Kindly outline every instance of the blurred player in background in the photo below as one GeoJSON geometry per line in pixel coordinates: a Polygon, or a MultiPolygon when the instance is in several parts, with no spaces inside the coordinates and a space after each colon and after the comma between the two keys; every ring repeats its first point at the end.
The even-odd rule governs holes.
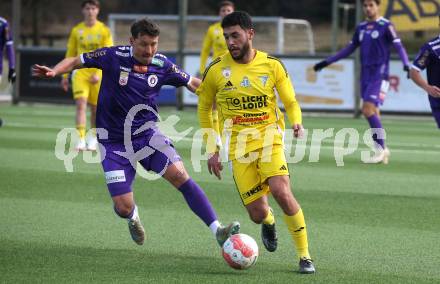
{"type": "MultiPolygon", "coordinates": [[[[76,148],[78,150],[90,150],[95,151],[97,147],[97,141],[95,133],[88,136],[86,142],[86,115],[87,103],[90,108],[90,126],[92,129],[96,127],[96,108],[99,90],[101,82],[101,71],[95,68],[75,70],[72,75],[72,90],[76,105],[76,127],[80,138],[76,148]]],[[[74,57],[86,52],[89,52],[104,47],[113,45],[110,29],[105,24],[97,20],[99,12],[100,4],[98,0],[86,0],[81,4],[84,21],[75,26],[72,30],[69,37],[67,48],[66,57],[74,57]]],[[[68,74],[64,74],[61,82],[63,90],[67,92],[69,87],[68,74]]]]}
{"type": "Polygon", "coordinates": [[[215,59],[228,51],[226,43],[223,34],[223,30],[221,26],[221,20],[227,15],[233,12],[235,8],[234,3],[230,1],[221,1],[219,5],[219,11],[220,21],[210,25],[206,33],[204,38],[200,56],[200,66],[199,71],[201,75],[204,73],[207,64],[208,58],[212,50],[212,59],[215,59]]]}
{"type": "Polygon", "coordinates": [[[314,70],[318,71],[339,60],[348,56],[358,47],[360,47],[361,61],[361,97],[363,101],[362,112],[369,124],[371,128],[383,130],[373,135],[373,139],[376,143],[378,151],[367,163],[388,163],[390,152],[385,143],[385,133],[381,122],[379,106],[383,103],[389,87],[388,79],[389,75],[390,45],[394,45],[403,63],[405,72],[409,72],[409,62],[407,54],[398,36],[392,23],[388,20],[380,16],[379,11],[380,0],[363,0],[363,8],[367,21],[361,22],[357,27],[350,43],[336,54],[318,63],[314,66],[314,70]]]}
{"type": "MultiPolygon", "coordinates": [[[[410,72],[411,78],[414,82],[428,93],[429,100],[433,116],[440,130],[440,36],[437,36],[426,43],[422,46],[414,61],[410,72]],[[419,74],[426,68],[427,72],[427,81],[419,74]]],[[[439,16],[439,27],[440,25],[440,14],[439,16]]]]}
{"type": "MultiPolygon", "coordinates": [[[[8,76],[8,80],[11,84],[15,82],[16,77],[15,66],[15,58],[13,42],[10,29],[7,20],[1,17],[0,18],[0,82],[2,81],[3,59],[3,52],[6,48],[6,50],[9,66],[8,76]]],[[[2,126],[3,122],[0,117],[0,127],[2,126]]]]}
{"type": "MultiPolygon", "coordinates": [[[[218,105],[221,130],[213,129],[217,133],[224,133],[225,149],[228,154],[229,163],[237,189],[252,221],[262,225],[262,240],[266,249],[271,252],[277,250],[277,238],[274,215],[268,203],[268,196],[270,192],[283,211],[286,224],[297,249],[300,273],[315,273],[315,268],[309,253],[306,226],[302,210],[291,190],[289,174],[284,152],[283,136],[285,127],[284,116],[277,105],[276,89],[282,101],[296,137],[300,136],[303,131],[301,109],[295,98],[295,93],[286,69],[279,59],[270,56],[266,53],[252,48],[254,33],[251,17],[245,12],[237,11],[226,16],[222,22],[223,31],[229,51],[212,62],[205,72],[202,83],[197,91],[199,98],[198,111],[200,124],[203,129],[212,129],[216,126],[211,121],[213,102],[218,105]]],[[[210,156],[208,163],[208,170],[220,179],[222,167],[218,147],[208,142],[207,149],[210,156]]]]}
{"type": "MultiPolygon", "coordinates": [[[[8,76],[8,80],[10,83],[14,83],[16,78],[15,65],[15,57],[14,50],[13,41],[11,33],[7,20],[1,17],[0,18],[0,71],[4,70],[3,69],[3,52],[6,48],[7,59],[8,58],[9,67],[8,76]]],[[[0,83],[2,79],[2,72],[0,72],[0,83]]]]}
{"type": "MultiPolygon", "coordinates": [[[[221,1],[219,4],[219,11],[220,21],[213,24],[209,27],[206,33],[204,38],[200,56],[200,64],[199,71],[200,75],[204,74],[209,55],[212,50],[212,59],[215,59],[228,51],[226,43],[223,34],[223,30],[221,26],[221,20],[227,15],[231,13],[235,10],[235,6],[233,2],[229,1],[221,1]]],[[[212,120],[213,119],[213,124],[217,125],[216,129],[218,129],[218,112],[214,103],[213,108],[212,120]]]]}
{"type": "Polygon", "coordinates": [[[183,196],[191,210],[208,226],[221,246],[231,234],[239,233],[240,225],[237,221],[223,227],[218,221],[215,211],[201,187],[189,176],[179,155],[168,138],[160,132],[156,123],[158,119],[156,100],[162,85],[169,85],[177,87],[185,86],[193,92],[200,84],[200,79],[191,76],[182,70],[163,55],[157,53],[159,34],[159,27],[152,21],[145,19],[134,23],[131,28],[130,46],[118,46],[99,49],[93,52],[83,53],[79,56],[66,58],[52,69],[45,66],[34,65],[33,75],[39,77],[53,77],[70,71],[76,68],[99,68],[104,73],[97,108],[97,128],[107,130],[108,138],[99,137],[100,152],[103,157],[102,164],[109,192],[113,200],[115,211],[120,217],[128,220],[128,227],[133,240],[140,245],[144,243],[145,235],[131,187],[136,174],[136,163],[139,162],[145,169],[159,174],[173,185],[183,196]],[[132,119],[129,126],[125,125],[127,119],[132,119]],[[130,144],[126,144],[126,139],[130,139],[130,144]]]}

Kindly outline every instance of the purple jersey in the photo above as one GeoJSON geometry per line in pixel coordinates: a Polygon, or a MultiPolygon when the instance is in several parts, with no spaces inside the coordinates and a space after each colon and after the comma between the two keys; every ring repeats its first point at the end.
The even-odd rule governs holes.
{"type": "MultiPolygon", "coordinates": [[[[3,52],[6,46],[7,53],[9,65],[10,70],[15,68],[15,60],[13,50],[13,42],[8,23],[4,18],[0,17],[0,59],[4,58],[3,57],[3,52]]],[[[3,60],[0,60],[0,76],[1,74],[3,60]]]]}
{"type": "Polygon", "coordinates": [[[115,46],[100,49],[87,53],[81,54],[81,61],[85,67],[92,67],[101,69],[103,73],[98,100],[96,124],[97,128],[103,128],[107,130],[109,135],[107,141],[123,141],[124,137],[124,123],[130,110],[135,106],[144,105],[148,106],[148,109],[141,109],[132,119],[131,136],[141,136],[132,134],[147,122],[157,122],[157,107],[156,100],[160,90],[163,85],[171,85],[177,87],[186,86],[190,79],[190,75],[184,72],[162,54],[156,54],[150,65],[144,65],[137,61],[133,56],[132,47],[128,46],[115,46]]]}
{"type": "Polygon", "coordinates": [[[429,41],[423,45],[413,62],[413,66],[411,67],[421,71],[427,68],[427,75],[428,83],[435,86],[440,87],[440,36],[437,37],[429,41]]]}
{"type": "Polygon", "coordinates": [[[335,55],[325,60],[330,64],[349,55],[358,47],[360,47],[360,53],[362,69],[362,81],[368,81],[372,79],[388,79],[389,71],[390,48],[393,44],[397,50],[402,61],[405,66],[409,65],[408,57],[401,43],[391,22],[382,17],[375,21],[364,21],[357,26],[352,39],[348,46],[347,46],[335,55]]]}

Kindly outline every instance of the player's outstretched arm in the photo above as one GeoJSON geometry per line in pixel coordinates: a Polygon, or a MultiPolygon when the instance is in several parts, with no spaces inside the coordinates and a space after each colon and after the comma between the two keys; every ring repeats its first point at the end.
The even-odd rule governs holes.
{"type": "Polygon", "coordinates": [[[45,78],[52,78],[58,75],[59,75],[70,72],[75,69],[80,68],[82,65],[81,61],[79,56],[77,57],[73,57],[65,58],[54,67],[52,68],[46,66],[35,64],[32,68],[32,74],[34,77],[45,78]]]}
{"type": "Polygon", "coordinates": [[[317,72],[321,70],[331,64],[339,60],[347,57],[352,54],[355,50],[357,48],[358,44],[357,42],[351,41],[349,44],[335,54],[336,55],[331,56],[324,60],[319,62],[320,63],[315,64],[313,68],[315,72],[317,72]]]}
{"type": "Polygon", "coordinates": [[[440,97],[440,88],[439,88],[436,86],[431,85],[423,78],[418,70],[414,68],[411,68],[410,72],[410,76],[413,81],[420,87],[426,91],[427,93],[433,97],[440,97]]]}
{"type": "Polygon", "coordinates": [[[197,89],[200,85],[201,84],[201,80],[199,78],[195,77],[191,77],[191,78],[187,86],[187,89],[194,93],[195,93],[197,89]]]}

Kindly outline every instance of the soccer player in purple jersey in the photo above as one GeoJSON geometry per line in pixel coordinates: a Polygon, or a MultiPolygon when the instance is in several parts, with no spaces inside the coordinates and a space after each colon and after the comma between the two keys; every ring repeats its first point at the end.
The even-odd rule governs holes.
{"type": "MultiPolygon", "coordinates": [[[[9,65],[8,80],[10,83],[14,83],[16,78],[15,65],[15,58],[14,53],[13,42],[8,23],[6,19],[0,17],[0,82],[2,81],[3,59],[3,52],[6,46],[7,57],[9,65]]],[[[0,117],[0,128],[3,124],[3,121],[0,117]]]]}
{"type": "Polygon", "coordinates": [[[102,163],[108,189],[113,200],[116,214],[128,220],[129,230],[133,240],[139,245],[143,244],[145,236],[144,229],[141,223],[131,187],[136,173],[136,163],[139,162],[145,169],[158,173],[180,191],[191,209],[212,231],[221,246],[231,234],[239,233],[240,225],[237,221],[225,227],[219,223],[215,212],[203,190],[191,178],[185,169],[181,159],[168,138],[161,134],[156,125],[158,118],[156,101],[162,85],[185,86],[193,92],[200,84],[200,80],[183,71],[164,56],[157,53],[159,34],[159,27],[147,18],[134,23],[131,27],[130,45],[103,48],[74,57],[66,58],[52,68],[46,66],[34,65],[33,76],[51,78],[78,68],[91,67],[101,69],[103,74],[98,101],[96,122],[98,129],[105,129],[109,137],[105,139],[99,135],[100,152],[104,157],[102,163]]]}
{"type": "Polygon", "coordinates": [[[8,80],[10,83],[14,83],[16,78],[15,65],[15,58],[14,54],[13,41],[7,20],[1,17],[0,18],[0,82],[2,78],[1,70],[3,70],[2,64],[3,52],[6,46],[6,51],[9,65],[8,80]]]}
{"type": "Polygon", "coordinates": [[[392,23],[379,15],[379,10],[380,0],[363,0],[363,9],[367,20],[360,23],[357,27],[350,43],[336,54],[318,63],[314,66],[314,70],[318,71],[335,62],[350,55],[357,47],[360,47],[361,67],[361,97],[363,101],[362,112],[369,124],[371,128],[381,130],[373,135],[373,139],[376,143],[379,153],[367,162],[374,163],[388,163],[390,152],[385,143],[385,134],[381,123],[379,107],[383,102],[389,87],[388,76],[389,78],[389,72],[390,48],[393,44],[403,63],[405,72],[409,72],[409,62],[407,54],[396,32],[392,23]]]}
{"type": "MultiPolygon", "coordinates": [[[[440,130],[440,36],[437,36],[426,43],[422,46],[413,63],[410,73],[411,78],[416,84],[427,92],[433,116],[440,130]],[[419,74],[426,68],[427,72],[427,81],[419,74]]],[[[439,27],[440,25],[440,14],[439,16],[439,27]]]]}

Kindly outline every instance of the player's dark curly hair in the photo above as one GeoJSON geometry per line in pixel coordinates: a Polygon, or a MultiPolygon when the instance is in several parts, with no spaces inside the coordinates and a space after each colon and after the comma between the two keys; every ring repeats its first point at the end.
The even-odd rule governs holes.
{"type": "Polygon", "coordinates": [[[86,0],[82,2],[81,7],[82,8],[83,8],[88,4],[93,5],[91,6],[95,6],[99,8],[100,8],[100,2],[97,0],[86,0]]]}
{"type": "Polygon", "coordinates": [[[143,18],[145,19],[138,20],[132,24],[131,29],[131,34],[133,38],[136,38],[141,35],[158,36],[159,36],[160,32],[159,26],[151,20],[147,18],[143,18]]]}
{"type": "Polygon", "coordinates": [[[253,29],[253,25],[251,17],[247,12],[241,11],[236,11],[224,17],[221,24],[222,28],[230,27],[232,26],[239,25],[241,28],[246,30],[253,29]]]}

